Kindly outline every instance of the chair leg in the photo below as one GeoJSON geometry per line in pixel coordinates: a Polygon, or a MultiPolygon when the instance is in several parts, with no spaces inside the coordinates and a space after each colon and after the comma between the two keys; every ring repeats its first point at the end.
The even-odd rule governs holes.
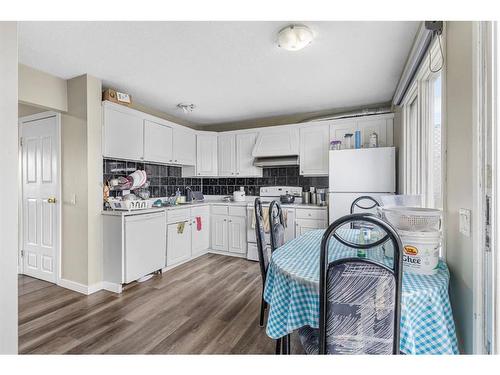
{"type": "Polygon", "coordinates": [[[259,322],[260,327],[263,327],[264,325],[264,318],[266,306],[266,304],[263,298],[261,300],[260,317],[260,324],[259,322]]]}
{"type": "Polygon", "coordinates": [[[289,333],[287,336],[287,338],[286,342],[287,348],[286,350],[287,354],[291,354],[291,337],[289,333]]]}
{"type": "Polygon", "coordinates": [[[281,338],[276,340],[276,349],[275,354],[279,355],[280,353],[281,355],[281,348],[282,340],[281,338]]]}

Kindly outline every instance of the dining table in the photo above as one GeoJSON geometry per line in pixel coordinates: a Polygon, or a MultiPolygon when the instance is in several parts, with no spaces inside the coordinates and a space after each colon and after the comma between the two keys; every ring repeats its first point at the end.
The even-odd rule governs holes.
{"type": "MultiPolygon", "coordinates": [[[[271,257],[267,273],[264,296],[269,308],[266,332],[270,338],[279,339],[304,326],[319,328],[319,291],[320,253],[321,241],[325,230],[312,230],[286,243],[274,251],[271,257]]],[[[436,275],[427,275],[406,272],[403,266],[402,279],[400,328],[400,351],[405,354],[459,354],[455,328],[448,291],[450,275],[446,263],[440,259],[436,275]]],[[[358,256],[357,249],[348,247],[332,237],[329,243],[328,262],[338,259],[358,256]]],[[[366,257],[387,265],[392,264],[392,258],[386,255],[384,248],[387,244],[366,250],[366,257]]],[[[359,235],[359,229],[340,229],[342,237],[354,243],[359,235]]]]}

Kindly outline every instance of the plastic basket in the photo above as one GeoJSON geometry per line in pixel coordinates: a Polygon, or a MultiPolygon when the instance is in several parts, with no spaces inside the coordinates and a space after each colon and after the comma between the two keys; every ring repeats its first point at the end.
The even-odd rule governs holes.
{"type": "Polygon", "coordinates": [[[379,207],[379,213],[382,218],[392,224],[396,229],[411,232],[422,232],[439,231],[441,228],[441,210],[417,207],[379,207]]]}
{"type": "Polygon", "coordinates": [[[125,200],[111,199],[107,199],[110,205],[113,210],[124,210],[128,211],[145,209],[152,208],[153,200],[125,200]]]}

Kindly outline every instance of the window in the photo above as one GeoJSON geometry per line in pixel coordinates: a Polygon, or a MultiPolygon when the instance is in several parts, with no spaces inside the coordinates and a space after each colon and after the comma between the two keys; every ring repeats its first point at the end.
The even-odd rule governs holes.
{"type": "Polygon", "coordinates": [[[439,44],[435,42],[431,47],[432,60],[428,57],[423,60],[414,80],[402,101],[403,111],[403,174],[404,185],[401,193],[423,195],[423,206],[443,209],[443,164],[442,109],[442,76],[439,68],[441,64],[439,44]],[[429,67],[429,60],[433,65],[429,67]]]}

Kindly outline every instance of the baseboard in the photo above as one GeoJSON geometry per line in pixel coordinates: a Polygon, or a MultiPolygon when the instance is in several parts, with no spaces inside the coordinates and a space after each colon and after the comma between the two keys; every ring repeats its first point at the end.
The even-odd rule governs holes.
{"type": "Polygon", "coordinates": [[[69,289],[82,294],[86,295],[90,294],[88,292],[89,288],[88,286],[77,282],[60,278],[56,284],[67,289],[69,289]]]}
{"type": "Polygon", "coordinates": [[[121,284],[111,283],[112,282],[103,281],[101,285],[102,285],[102,289],[115,293],[122,293],[122,289],[123,289],[121,284]]]}
{"type": "Polygon", "coordinates": [[[101,282],[99,282],[88,286],[87,290],[87,294],[89,295],[94,293],[103,289],[103,283],[101,282]]]}
{"type": "Polygon", "coordinates": [[[241,258],[245,258],[246,260],[246,254],[239,254],[227,252],[210,249],[208,249],[208,253],[216,254],[221,255],[235,257],[241,258]]]}

